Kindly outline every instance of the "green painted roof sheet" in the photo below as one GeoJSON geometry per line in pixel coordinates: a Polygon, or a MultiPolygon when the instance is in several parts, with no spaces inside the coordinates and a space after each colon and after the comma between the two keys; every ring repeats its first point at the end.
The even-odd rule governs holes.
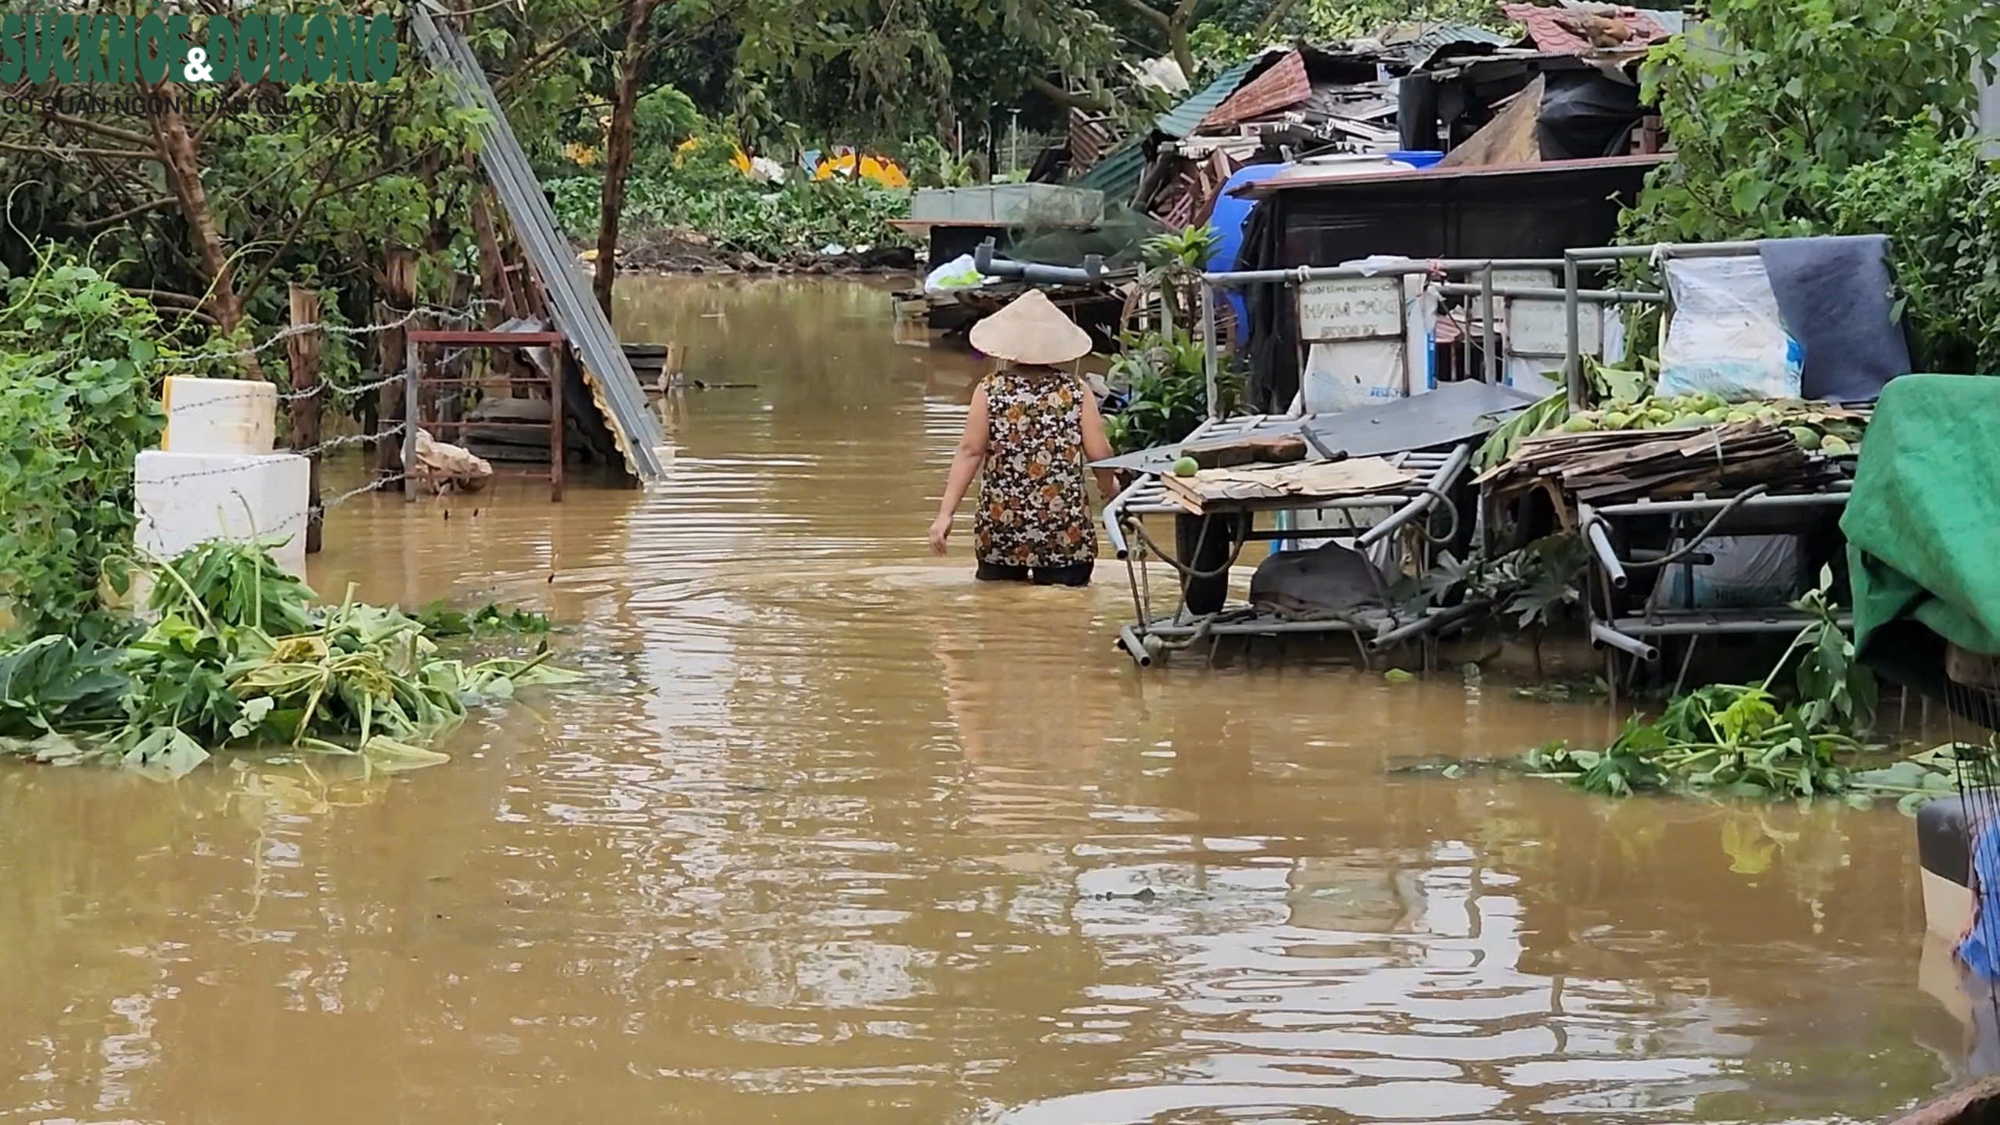
{"type": "MultiPolygon", "coordinates": [[[[1154,130],[1176,139],[1191,136],[1202,120],[1242,85],[1262,55],[1241,60],[1201,90],[1155,119],[1154,130]]],[[[1145,172],[1146,164],[1141,136],[1128,139],[1073,182],[1073,186],[1103,191],[1107,202],[1130,203],[1145,172]]]]}
{"type": "Polygon", "coordinates": [[[1155,120],[1155,129],[1177,140],[1192,135],[1203,119],[1242,85],[1252,69],[1262,56],[1258,55],[1243,60],[1231,67],[1210,84],[1155,120]]]}
{"type": "Polygon", "coordinates": [[[1139,138],[1129,138],[1126,142],[1103,157],[1074,182],[1072,186],[1102,191],[1107,202],[1129,203],[1136,192],[1146,167],[1143,146],[1139,138]]]}

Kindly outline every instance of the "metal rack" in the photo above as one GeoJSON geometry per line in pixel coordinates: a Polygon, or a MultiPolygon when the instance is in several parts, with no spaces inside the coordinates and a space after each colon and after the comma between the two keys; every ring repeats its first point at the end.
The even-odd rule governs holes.
{"type": "MultiPolygon", "coordinates": [[[[1657,604],[1666,585],[1664,572],[1642,605],[1631,606],[1626,595],[1631,569],[1663,567],[1653,553],[1631,548],[1637,531],[1664,518],[1667,544],[1681,543],[1674,565],[1684,567],[1684,588],[1692,592],[1694,567],[1714,560],[1695,549],[1714,536],[1740,534],[1806,534],[1837,522],[1847,503],[1852,482],[1842,481],[1825,488],[1774,493],[1760,487],[1732,496],[1577,505],[1576,522],[1590,548],[1592,563],[1586,595],[1589,636],[1594,646],[1605,651],[1614,674],[1617,653],[1647,664],[1660,660],[1659,638],[1687,638],[1674,688],[1678,692],[1702,636],[1794,634],[1811,622],[1807,615],[1788,606],[1722,609],[1663,609],[1657,604]],[[1621,558],[1619,544],[1629,551],[1621,558]]],[[[1582,273],[1628,262],[1645,262],[1658,270],[1668,260],[1744,256],[1761,253],[1757,241],[1573,248],[1563,252],[1563,293],[1567,340],[1563,375],[1573,407],[1586,399],[1580,331],[1582,305],[1594,298],[1657,304],[1662,308],[1662,334],[1675,312],[1663,284],[1657,291],[1595,292],[1579,288],[1582,273]]],[[[1842,615],[1841,624],[1851,626],[1850,615],[1842,615]]]]}
{"type": "MultiPolygon", "coordinates": [[[[1848,502],[1852,482],[1843,481],[1822,490],[1773,493],[1755,491],[1724,498],[1699,496],[1684,500],[1638,501],[1598,506],[1579,504],[1576,519],[1593,558],[1586,600],[1590,641],[1595,647],[1651,664],[1660,660],[1659,638],[1687,638],[1674,690],[1684,678],[1702,636],[1794,634],[1812,622],[1811,616],[1789,606],[1698,609],[1663,609],[1659,605],[1667,567],[1682,566],[1686,590],[1693,592],[1693,567],[1713,562],[1713,556],[1697,551],[1701,544],[1716,536],[1742,534],[1807,534],[1838,518],[1848,502]],[[1619,608],[1631,583],[1632,569],[1661,569],[1661,575],[1643,604],[1619,608]],[[1664,538],[1676,559],[1663,561],[1664,550],[1633,547],[1648,522],[1658,530],[1658,521],[1665,521],[1664,538]]],[[[1851,614],[1841,614],[1841,625],[1851,628],[1851,614]]]]}
{"type": "MultiPolygon", "coordinates": [[[[1167,650],[1190,647],[1204,638],[1309,634],[1352,636],[1364,666],[1371,663],[1371,655],[1483,610],[1483,605],[1470,604],[1408,616],[1387,602],[1341,615],[1297,616],[1248,605],[1224,606],[1214,612],[1200,613],[1189,610],[1189,579],[1183,574],[1174,611],[1161,615],[1154,610],[1150,573],[1144,562],[1150,547],[1139,522],[1149,516],[1190,517],[1188,510],[1169,496],[1158,474],[1148,473],[1107,504],[1101,516],[1108,539],[1127,568],[1135,620],[1120,630],[1118,645],[1143,668],[1167,650]]],[[[1366,495],[1292,504],[1262,502],[1226,513],[1242,522],[1222,571],[1222,582],[1244,542],[1305,538],[1344,540],[1356,551],[1384,555],[1395,532],[1420,520],[1425,527],[1438,506],[1451,507],[1450,492],[1464,478],[1473,450],[1467,443],[1443,452],[1401,453],[1385,459],[1419,474],[1417,481],[1366,495]],[[1358,521],[1346,529],[1257,528],[1256,512],[1281,514],[1308,511],[1343,511],[1358,521]],[[1369,522],[1371,513],[1389,513],[1369,522]]],[[[1297,433],[1312,417],[1257,415],[1203,423],[1187,440],[1192,441],[1297,433]]],[[[1420,549],[1427,557],[1431,547],[1427,536],[1420,549]]]]}
{"type": "MultiPolygon", "coordinates": [[[[566,423],[563,394],[565,365],[570,361],[566,336],[560,332],[503,332],[499,331],[414,329],[406,332],[406,425],[404,431],[404,466],[407,473],[417,461],[417,435],[420,428],[461,431],[474,426],[484,429],[548,429],[549,467],[546,474],[529,471],[496,472],[495,476],[511,476],[537,479],[546,476],[551,486],[551,500],[559,502],[563,497],[566,423]],[[547,387],[550,415],[546,422],[505,422],[423,418],[421,391],[423,387],[519,385],[547,387]],[[549,374],[545,377],[497,377],[482,379],[435,377],[424,374],[428,347],[490,348],[550,347],[549,374]]],[[[415,500],[415,490],[405,488],[406,500],[415,500]]]]}

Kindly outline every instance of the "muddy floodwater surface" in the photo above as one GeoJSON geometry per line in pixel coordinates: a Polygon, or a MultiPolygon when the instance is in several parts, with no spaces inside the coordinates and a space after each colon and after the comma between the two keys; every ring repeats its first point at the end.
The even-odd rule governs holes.
{"type": "Polygon", "coordinates": [[[885,288],[857,282],[626,281],[620,320],[629,337],[682,343],[690,378],[754,386],[690,392],[671,414],[672,479],[650,493],[574,487],[560,506],[529,485],[444,502],[368,496],[335,509],[311,575],[320,592],[402,602],[503,600],[550,612],[563,659],[588,681],[476,716],[446,741],[450,764],[388,780],[266,764],[205,769],[173,786],[104,772],[0,765],[0,1119],[39,1122],[835,1122],[1041,1125],[1245,1121],[1809,1121],[1878,1119],[1964,1074],[1970,1032],[1919,980],[1923,929],[1911,823],[1894,812],[1593,799],[1542,781],[1479,773],[1457,780],[1386,772],[1413,757],[1505,755],[1555,737],[1603,737],[1602,707],[1538,705],[1451,672],[1417,682],[1275,661],[1209,670],[1194,659],[1140,673],[1111,644],[1129,609],[1119,567],[1088,591],[975,587],[963,519],[949,559],[933,560],[923,542],[976,371],[962,354],[894,344],[885,288]]]}

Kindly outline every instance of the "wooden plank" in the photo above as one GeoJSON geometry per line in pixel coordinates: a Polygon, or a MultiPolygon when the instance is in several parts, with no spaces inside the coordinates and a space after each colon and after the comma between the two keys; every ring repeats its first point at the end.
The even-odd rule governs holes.
{"type": "Polygon", "coordinates": [[[1318,502],[1377,493],[1405,486],[1416,479],[1417,473],[1394,466],[1381,457],[1329,461],[1205,469],[1188,478],[1170,475],[1160,478],[1170,498],[1198,513],[1256,510],[1260,508],[1306,508],[1318,502]]]}

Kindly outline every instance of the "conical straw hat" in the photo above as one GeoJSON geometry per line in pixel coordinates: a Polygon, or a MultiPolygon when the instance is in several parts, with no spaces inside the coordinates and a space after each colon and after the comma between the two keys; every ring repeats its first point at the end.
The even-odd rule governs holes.
{"type": "Polygon", "coordinates": [[[981,320],[972,328],[969,338],[972,346],[985,355],[1019,364],[1054,365],[1073,361],[1089,353],[1092,345],[1090,335],[1075,324],[1040,290],[1030,290],[996,313],[981,320]]]}

